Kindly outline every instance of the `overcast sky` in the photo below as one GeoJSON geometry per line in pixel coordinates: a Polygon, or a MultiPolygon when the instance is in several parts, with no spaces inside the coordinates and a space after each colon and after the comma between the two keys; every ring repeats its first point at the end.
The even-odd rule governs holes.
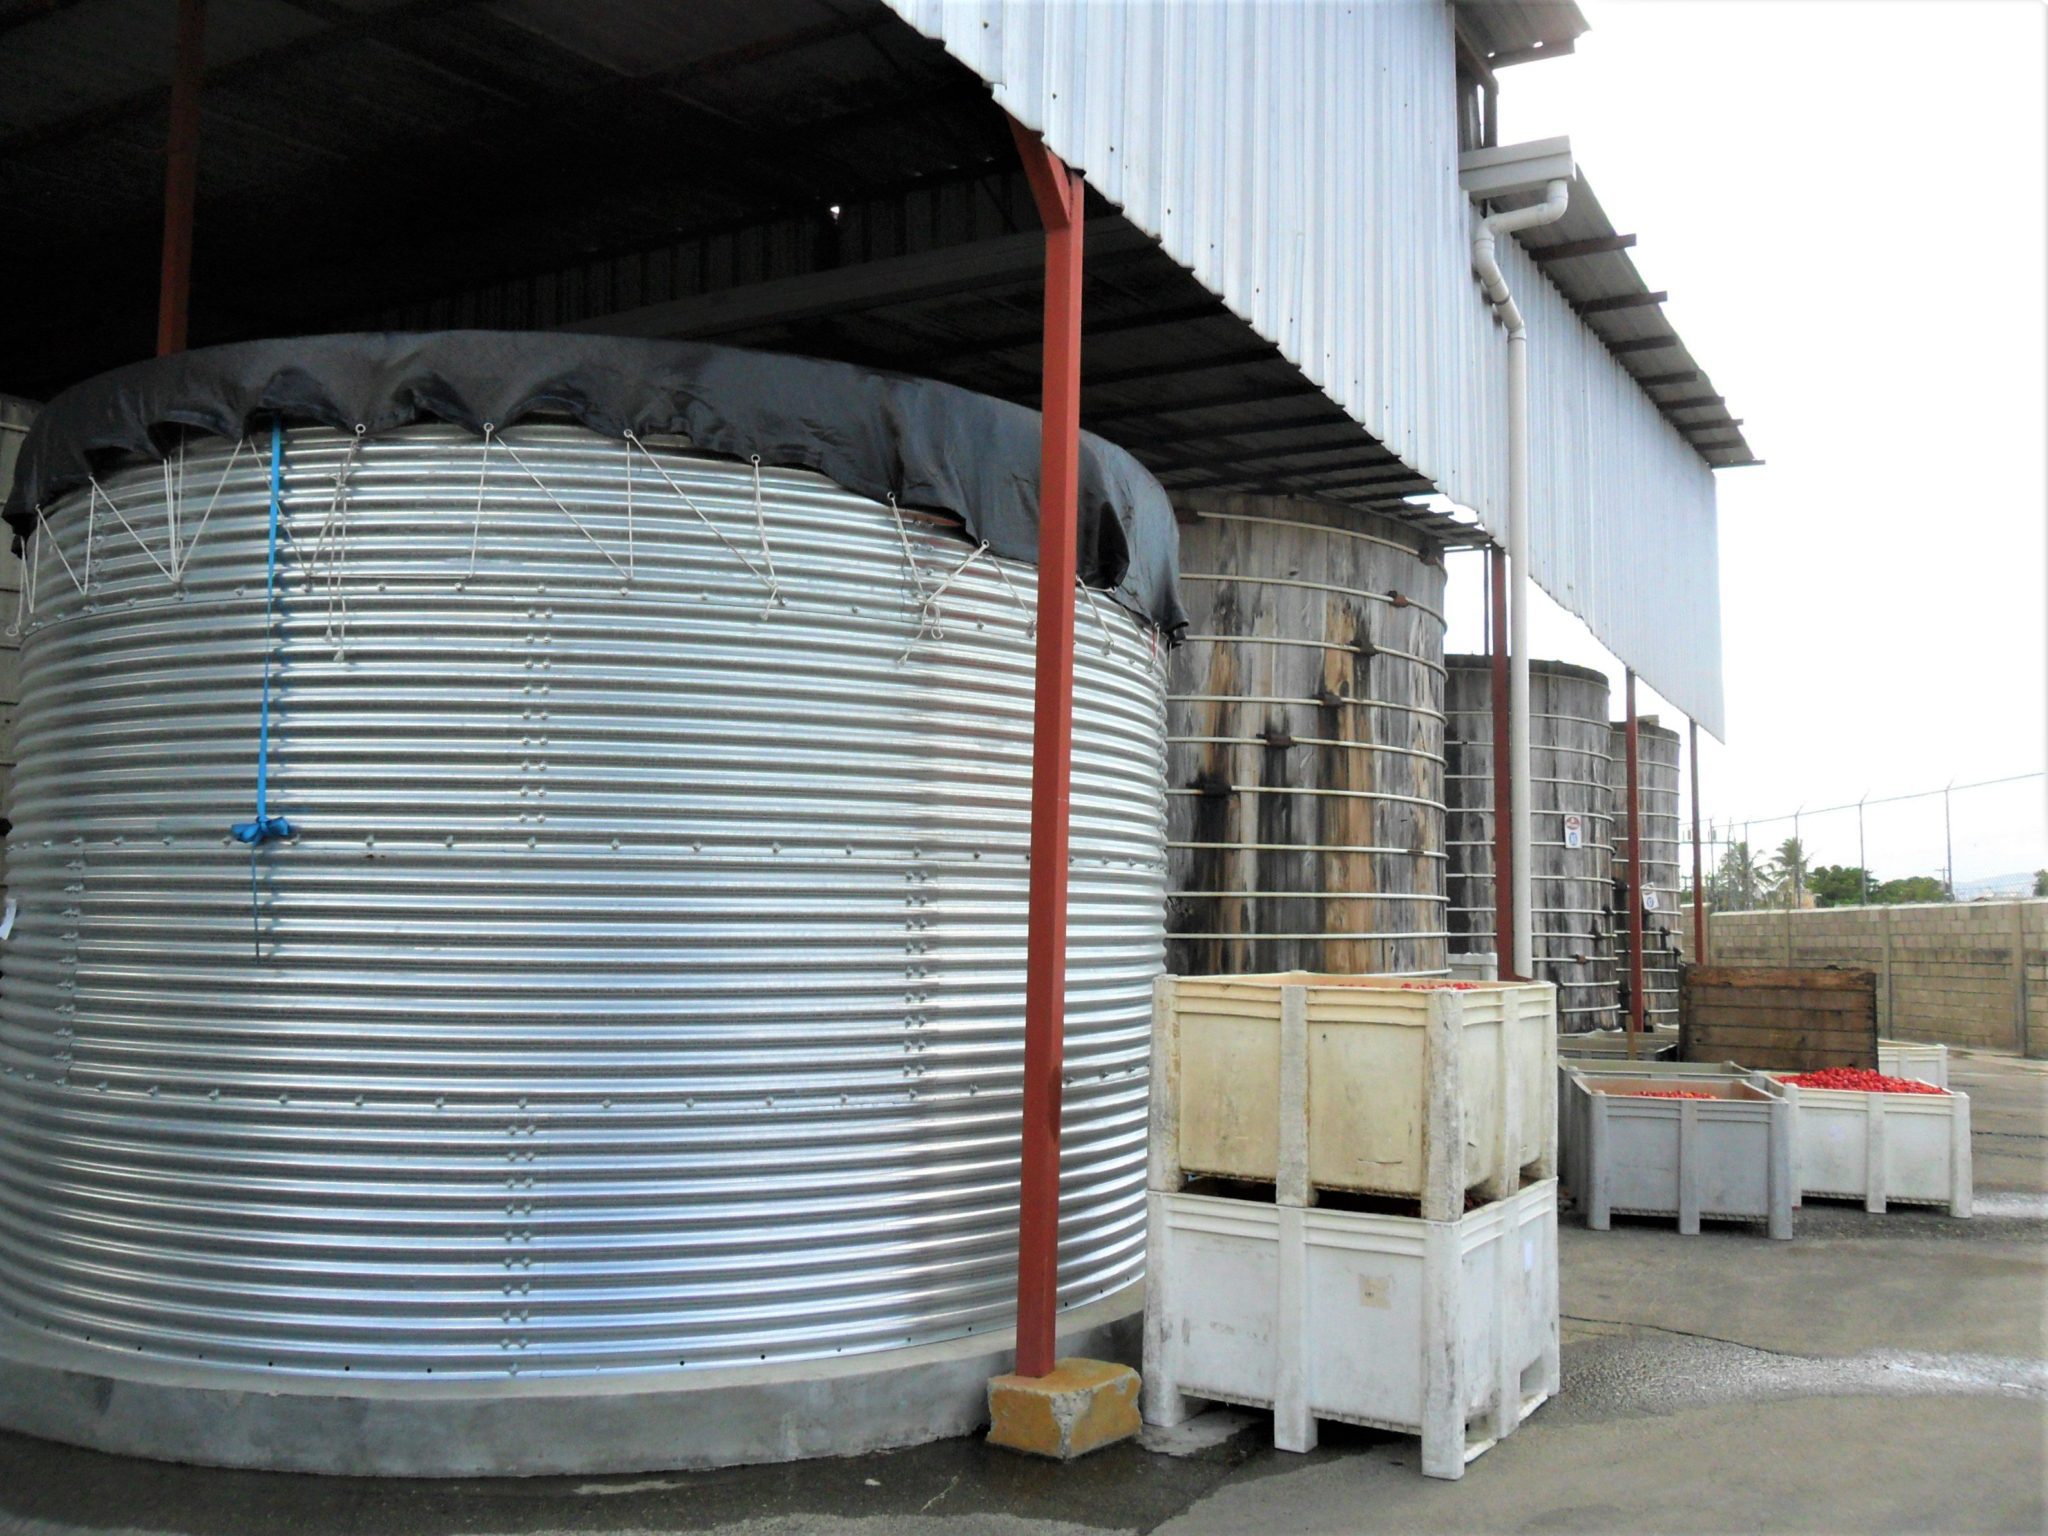
{"type": "MultiPolygon", "coordinates": [[[[1501,141],[1565,134],[1618,229],[1639,234],[1634,258],[1650,287],[1672,292],[1666,311],[1768,465],[1718,474],[1728,744],[1702,750],[1702,808],[1708,818],[1755,817],[2034,771],[2048,765],[2048,486],[2044,229],[2048,8],[2029,0],[1581,0],[1592,27],[1572,56],[1502,72],[1501,141]]],[[[2048,780],[1953,796],[1957,880],[2048,866],[2048,780]]],[[[1868,862],[1880,877],[1940,871],[1943,811],[1938,800],[1867,810],[1868,862]]],[[[1620,669],[1580,624],[1539,596],[1531,653],[1605,666],[1620,669]]],[[[1453,648],[1478,648],[1480,579],[1474,557],[1453,561],[1453,648]]],[[[1856,862],[1854,813],[1805,819],[1800,829],[1816,862],[1856,862]]],[[[1752,824],[1755,843],[1774,846],[1792,827],[1752,824]]]]}

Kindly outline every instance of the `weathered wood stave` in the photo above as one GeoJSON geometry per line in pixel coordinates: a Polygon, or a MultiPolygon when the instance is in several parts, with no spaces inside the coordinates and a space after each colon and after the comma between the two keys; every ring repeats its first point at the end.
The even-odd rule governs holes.
{"type": "Polygon", "coordinates": [[[1270,497],[1219,497],[1190,500],[1182,526],[1181,572],[1190,630],[1170,662],[1168,715],[1169,969],[1179,974],[1230,974],[1302,969],[1324,972],[1438,974],[1447,970],[1443,836],[1443,565],[1431,540],[1397,523],[1350,509],[1270,497]]]}
{"type": "MultiPolygon", "coordinates": [[[[1679,1017],[1680,829],[1680,735],[1650,718],[1638,718],[1640,811],[1643,827],[1643,889],[1656,897],[1656,908],[1644,910],[1645,1023],[1676,1025],[1679,1017]]],[[[1610,788],[1615,896],[1614,948],[1618,986],[1625,1007],[1629,972],[1627,908],[1623,905],[1628,853],[1625,723],[1617,722],[1610,725],[1610,788]]]]}
{"type": "MultiPolygon", "coordinates": [[[[1559,662],[1532,660],[1530,671],[1533,891],[1531,945],[1539,979],[1557,984],[1560,1028],[1609,1028],[1617,1018],[1608,743],[1609,681],[1598,671],[1559,662]],[[1580,848],[1566,847],[1564,818],[1573,813],[1584,818],[1580,848]]],[[[1453,954],[1495,951],[1494,889],[1493,740],[1490,674],[1485,656],[1447,657],[1446,836],[1450,941],[1453,954]]]]}

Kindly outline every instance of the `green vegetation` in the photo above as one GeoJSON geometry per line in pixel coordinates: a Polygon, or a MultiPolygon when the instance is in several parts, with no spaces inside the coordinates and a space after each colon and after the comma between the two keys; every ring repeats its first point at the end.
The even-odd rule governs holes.
{"type": "MultiPolygon", "coordinates": [[[[1859,866],[1837,865],[1806,866],[1805,853],[1797,839],[1787,839],[1770,858],[1758,864],[1746,843],[1739,842],[1729,847],[1708,879],[1708,896],[1715,910],[1738,911],[1799,905],[1801,893],[1811,895],[1817,907],[1943,902],[1950,899],[1943,881],[1938,876],[1918,875],[1883,881],[1873,872],[1859,866]]],[[[2038,893],[2048,895],[2048,870],[2036,878],[2038,893]]]]}

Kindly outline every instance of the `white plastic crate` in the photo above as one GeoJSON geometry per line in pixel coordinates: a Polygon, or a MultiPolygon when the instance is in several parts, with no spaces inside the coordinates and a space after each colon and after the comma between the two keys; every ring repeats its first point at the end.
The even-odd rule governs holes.
{"type": "Polygon", "coordinates": [[[1869,1212],[1883,1212],[1889,1203],[1928,1204],[1945,1207],[1952,1217],[1971,1216],[1973,1185],[1969,1099],[1955,1090],[1939,1094],[1869,1092],[1808,1088],[1786,1083],[1793,1106],[1799,1185],[1802,1195],[1861,1199],[1869,1212]]]}
{"type": "Polygon", "coordinates": [[[1191,1397],[1273,1409],[1276,1446],[1293,1452],[1314,1449],[1319,1417],[1420,1436],[1423,1473],[1450,1480],[1556,1391],[1559,1377],[1556,1180],[1547,1179],[1449,1222],[1333,1209],[1304,1208],[1187,1194],[1150,1193],[1148,1288],[1143,1380],[1145,1419],[1174,1424],[1188,1417],[1191,1397]]]}
{"type": "MultiPolygon", "coordinates": [[[[1591,1030],[1559,1035],[1558,1050],[1560,1057],[1575,1060],[1629,1060],[1627,1032],[1622,1030],[1591,1030]]],[[[1639,1031],[1635,1060],[1666,1060],[1675,1056],[1678,1049],[1676,1030],[1651,1030],[1639,1031]]]]}
{"type": "Polygon", "coordinates": [[[1556,1093],[1555,989],[1546,983],[1483,983],[1467,989],[1405,987],[1399,979],[1286,973],[1264,976],[1161,979],[1156,999],[1153,1102],[1169,1107],[1173,1162],[1188,1173],[1280,1183],[1282,1105],[1294,1073],[1307,1105],[1307,1181],[1315,1188],[1420,1200],[1427,1219],[1451,1219],[1462,1210],[1467,1188],[1497,1199],[1554,1172],[1556,1093]]]}
{"type": "Polygon", "coordinates": [[[1945,1089],[1948,1085],[1948,1046],[1941,1044],[1911,1042],[1879,1038],[1879,1070],[1885,1074],[1925,1082],[1945,1089]]]}
{"type": "Polygon", "coordinates": [[[1797,1187],[1794,1165],[1795,1130],[1789,1088],[1771,1078],[1729,1065],[1640,1063],[1629,1071],[1605,1066],[1588,1071],[1569,1064],[1561,1069],[1560,1168],[1590,1229],[1606,1230],[1613,1214],[1675,1217],[1680,1234],[1697,1235],[1702,1218],[1764,1222],[1772,1239],[1790,1239],[1797,1187]],[[1641,1090],[1698,1092],[1713,1096],[1706,1099],[1645,1098],[1641,1090]]]}
{"type": "MultiPolygon", "coordinates": [[[[1592,1078],[1631,1076],[1659,1079],[1661,1086],[1682,1087],[1684,1079],[1694,1078],[1717,1079],[1743,1079],[1752,1075],[1749,1070],[1733,1062],[1678,1062],[1666,1060],[1628,1060],[1561,1058],[1558,1069],[1561,1095],[1566,1080],[1573,1072],[1592,1078]]],[[[1560,1100],[1560,1116],[1564,1112],[1560,1100]]]]}

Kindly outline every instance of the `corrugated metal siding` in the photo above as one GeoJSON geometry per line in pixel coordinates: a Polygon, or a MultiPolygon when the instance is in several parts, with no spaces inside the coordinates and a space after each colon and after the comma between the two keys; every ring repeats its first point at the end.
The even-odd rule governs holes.
{"type": "MultiPolygon", "coordinates": [[[[1469,271],[1474,211],[1458,186],[1454,35],[1449,5],[1418,0],[1270,5],[1244,0],[1167,7],[1136,0],[1051,5],[1044,0],[887,0],[893,9],[988,81],[998,103],[1028,125],[1343,408],[1445,493],[1497,528],[1505,510],[1505,343],[1469,271]]],[[[1708,469],[1518,247],[1502,261],[1529,321],[1532,344],[1534,577],[1667,698],[1719,736],[1722,726],[1714,488],[1708,469]]]]}

